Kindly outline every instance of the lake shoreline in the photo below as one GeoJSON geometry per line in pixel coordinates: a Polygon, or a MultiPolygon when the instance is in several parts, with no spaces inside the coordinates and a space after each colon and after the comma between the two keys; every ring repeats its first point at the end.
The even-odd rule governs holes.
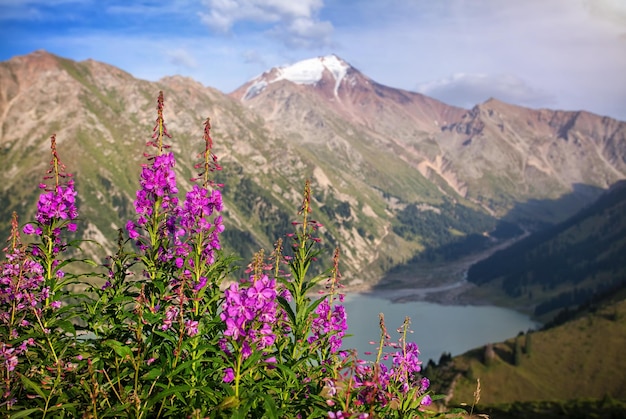
{"type": "Polygon", "coordinates": [[[478,298],[471,292],[479,287],[467,280],[467,273],[472,265],[491,256],[498,251],[503,249],[528,236],[528,231],[518,237],[504,241],[484,251],[464,257],[458,260],[432,265],[421,263],[408,264],[392,273],[388,273],[376,283],[362,282],[355,279],[344,285],[344,292],[366,295],[378,298],[383,298],[395,303],[423,301],[446,305],[463,306],[467,305],[480,306],[495,305],[528,314],[522,307],[515,307],[499,304],[487,298],[478,298]]]}
{"type": "Polygon", "coordinates": [[[395,287],[386,289],[369,286],[348,286],[343,290],[347,294],[356,294],[386,299],[394,303],[401,303],[423,301],[435,303],[443,305],[462,306],[470,305],[477,306],[494,305],[494,302],[486,299],[476,299],[467,293],[478,286],[465,280],[461,280],[436,287],[395,287]]]}
{"type": "MultiPolygon", "coordinates": [[[[419,345],[423,361],[430,359],[437,361],[443,352],[458,355],[492,342],[498,342],[511,338],[521,331],[536,329],[542,325],[526,314],[509,308],[487,304],[483,305],[469,304],[444,304],[437,302],[424,300],[423,296],[414,294],[401,295],[402,290],[397,289],[387,293],[347,293],[344,303],[348,321],[348,333],[352,336],[345,342],[348,348],[355,348],[362,354],[372,352],[380,338],[379,321],[379,313],[384,315],[385,324],[394,343],[400,337],[395,331],[402,326],[404,320],[408,317],[411,323],[410,328],[412,335],[409,339],[419,345]]],[[[455,290],[463,288],[461,284],[455,290]]]]}

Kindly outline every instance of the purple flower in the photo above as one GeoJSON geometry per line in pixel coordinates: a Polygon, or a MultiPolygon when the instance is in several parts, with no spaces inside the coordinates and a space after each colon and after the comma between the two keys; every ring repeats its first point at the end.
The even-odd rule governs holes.
{"type": "Polygon", "coordinates": [[[44,225],[51,225],[53,219],[70,220],[76,219],[78,215],[75,203],[75,193],[73,180],[70,179],[66,185],[58,185],[55,190],[43,193],[39,196],[38,209],[36,217],[37,222],[44,225]]]}
{"type": "Polygon", "coordinates": [[[328,337],[331,353],[335,353],[339,351],[342,344],[342,340],[348,328],[347,323],[347,317],[344,306],[339,304],[335,305],[331,308],[328,297],[318,305],[315,311],[317,317],[313,319],[311,331],[312,333],[308,340],[309,344],[315,342],[325,337],[328,337]]]}
{"type": "Polygon", "coordinates": [[[204,288],[206,286],[207,282],[208,281],[206,277],[202,276],[201,276],[197,284],[194,285],[194,291],[197,292],[204,288]]]}
{"type": "Polygon", "coordinates": [[[5,365],[6,371],[10,372],[13,371],[18,364],[18,358],[15,349],[8,346],[3,342],[0,348],[0,359],[2,359],[5,365]]]}
{"type": "Polygon", "coordinates": [[[225,291],[225,297],[220,318],[225,322],[226,328],[223,334],[228,337],[241,348],[244,359],[250,355],[253,349],[261,350],[273,344],[275,340],[275,335],[273,331],[273,326],[277,319],[278,304],[276,300],[276,281],[264,275],[255,281],[252,276],[250,285],[246,286],[234,283],[225,291]]]}
{"type": "Polygon", "coordinates": [[[426,395],[422,398],[421,403],[421,405],[426,406],[428,406],[432,404],[432,399],[430,395],[426,395]]]}
{"type": "Polygon", "coordinates": [[[24,247],[16,247],[6,254],[6,260],[0,262],[0,327],[7,328],[11,339],[18,338],[20,328],[27,329],[32,323],[24,316],[33,308],[40,309],[49,295],[49,288],[44,286],[45,280],[43,274],[44,270],[41,264],[32,259],[24,247]]]}
{"type": "Polygon", "coordinates": [[[232,382],[235,378],[234,374],[234,370],[231,368],[226,368],[224,371],[224,373],[223,382],[228,383],[232,382]]]}
{"type": "Polygon", "coordinates": [[[145,226],[150,222],[155,211],[160,215],[164,216],[163,223],[160,227],[165,227],[159,230],[161,234],[172,233],[175,228],[175,222],[178,212],[178,199],[176,195],[178,191],[176,184],[176,176],[174,170],[175,160],[172,152],[155,156],[151,158],[151,165],[147,165],[143,167],[140,177],[140,188],[136,193],[136,199],[134,202],[135,209],[138,216],[136,223],[131,221],[126,223],[126,228],[131,238],[136,240],[140,235],[135,228],[145,226]]]}
{"type": "Polygon", "coordinates": [[[403,351],[398,351],[393,354],[393,365],[398,368],[409,374],[421,371],[421,362],[418,358],[420,353],[417,345],[413,342],[407,342],[403,351]]]}
{"type": "Polygon", "coordinates": [[[198,332],[198,321],[190,320],[186,320],[185,323],[185,330],[188,336],[192,337],[195,336],[198,332]]]}
{"type": "Polygon", "coordinates": [[[222,211],[222,197],[220,191],[216,189],[209,192],[207,189],[195,184],[192,190],[187,193],[181,212],[180,224],[182,228],[182,233],[199,241],[196,244],[201,250],[202,257],[206,264],[210,264],[214,263],[214,251],[221,248],[219,235],[224,229],[222,222],[222,217],[218,215],[211,221],[211,217],[217,212],[222,211]]]}
{"type": "Polygon", "coordinates": [[[136,239],[138,236],[139,238],[139,233],[135,230],[136,228],[135,224],[133,221],[129,220],[126,224],[126,229],[131,239],[136,239]]]}
{"type": "Polygon", "coordinates": [[[26,224],[23,229],[23,232],[28,235],[30,235],[35,234],[36,230],[32,225],[33,224],[26,224]]]}
{"type": "Polygon", "coordinates": [[[161,327],[162,330],[165,331],[169,329],[172,325],[175,320],[177,315],[178,315],[179,311],[178,307],[174,306],[170,306],[166,308],[165,319],[163,320],[163,324],[161,327]]]}

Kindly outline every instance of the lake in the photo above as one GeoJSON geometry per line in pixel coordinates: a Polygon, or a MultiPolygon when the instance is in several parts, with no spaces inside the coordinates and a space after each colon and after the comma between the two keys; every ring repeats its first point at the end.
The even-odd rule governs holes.
{"type": "Polygon", "coordinates": [[[384,313],[386,326],[392,341],[397,341],[400,335],[396,331],[402,324],[406,316],[410,317],[412,334],[407,336],[407,341],[414,341],[419,347],[424,365],[432,358],[436,363],[443,352],[449,352],[454,356],[491,342],[495,343],[516,336],[519,332],[540,328],[540,324],[530,319],[527,315],[508,309],[494,306],[444,305],[422,301],[395,303],[386,299],[363,294],[347,294],[344,303],[348,319],[348,333],[354,335],[344,340],[344,348],[356,348],[361,358],[374,359],[363,355],[364,351],[376,352],[377,346],[368,344],[371,340],[378,342],[380,337],[379,320],[379,313],[384,313]]]}

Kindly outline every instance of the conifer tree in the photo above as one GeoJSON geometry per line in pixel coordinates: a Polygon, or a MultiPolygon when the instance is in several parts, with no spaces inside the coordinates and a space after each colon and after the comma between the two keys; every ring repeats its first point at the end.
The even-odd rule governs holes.
{"type": "Polygon", "coordinates": [[[524,352],[528,357],[531,353],[532,347],[532,335],[531,331],[528,331],[526,335],[524,350],[524,352]]]}
{"type": "Polygon", "coordinates": [[[520,336],[517,336],[515,340],[514,353],[514,365],[518,367],[521,363],[522,355],[522,346],[520,336]]]}

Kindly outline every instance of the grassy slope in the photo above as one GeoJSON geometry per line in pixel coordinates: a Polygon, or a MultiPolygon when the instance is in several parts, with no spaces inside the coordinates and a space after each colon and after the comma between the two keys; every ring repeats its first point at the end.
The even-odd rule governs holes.
{"type": "MultiPolygon", "coordinates": [[[[569,400],[600,399],[609,397],[626,401],[626,358],[623,353],[626,342],[626,291],[622,290],[611,301],[564,324],[547,330],[532,333],[530,353],[522,355],[519,365],[514,365],[515,338],[494,345],[495,357],[487,366],[484,361],[485,348],[479,348],[454,358],[451,362],[431,373],[431,381],[442,384],[454,382],[451,404],[471,403],[476,387],[476,379],[480,378],[481,390],[480,408],[498,405],[501,411],[509,411],[514,407],[526,406],[525,411],[554,408],[569,400]]],[[[527,335],[518,337],[523,347],[527,335]]]]}

